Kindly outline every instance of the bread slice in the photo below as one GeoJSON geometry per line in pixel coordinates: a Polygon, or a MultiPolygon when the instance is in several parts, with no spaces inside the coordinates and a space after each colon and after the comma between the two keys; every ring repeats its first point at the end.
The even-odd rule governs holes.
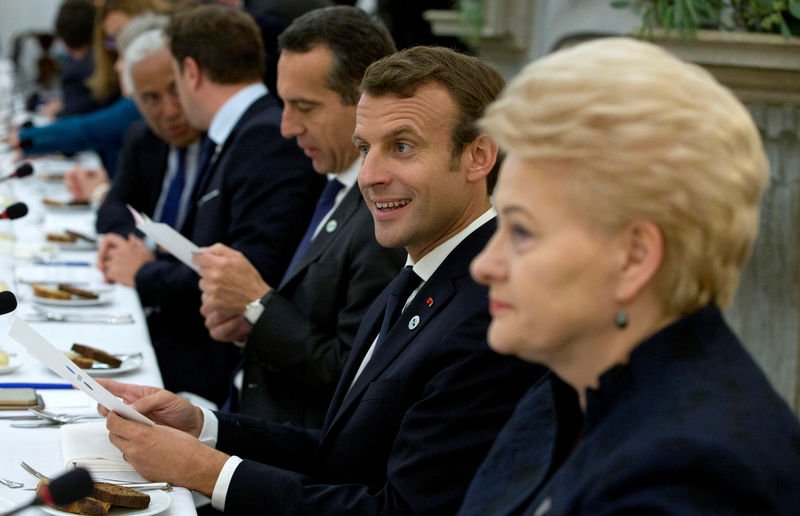
{"type": "Polygon", "coordinates": [[[87,299],[98,299],[98,295],[93,292],[75,287],[71,285],[67,284],[58,284],[58,289],[69,293],[76,296],[87,299]]]}
{"type": "MultiPolygon", "coordinates": [[[[67,505],[58,505],[54,508],[70,513],[95,516],[106,516],[111,507],[110,503],[101,501],[91,497],[86,497],[67,505]]],[[[36,495],[41,494],[41,489],[49,483],[49,479],[40,479],[36,489],[36,495]]]]}
{"type": "Polygon", "coordinates": [[[47,233],[46,238],[47,241],[65,243],[76,243],[77,238],[67,234],[57,233],[47,233]]]}
{"type": "Polygon", "coordinates": [[[94,359],[85,357],[75,357],[70,359],[81,369],[91,369],[94,363],[94,359]]]}
{"type": "Polygon", "coordinates": [[[110,503],[115,506],[137,509],[143,509],[148,507],[150,503],[150,496],[146,494],[127,487],[101,482],[94,482],[94,489],[92,497],[104,502],[110,503]]]}
{"type": "Polygon", "coordinates": [[[71,298],[71,294],[67,292],[61,290],[47,285],[39,284],[32,284],[34,296],[44,298],[65,300],[69,300],[71,298]]]}
{"type": "Polygon", "coordinates": [[[91,358],[99,362],[108,364],[111,368],[116,368],[121,366],[121,360],[102,350],[81,344],[75,343],[71,349],[84,357],[91,358]]]}

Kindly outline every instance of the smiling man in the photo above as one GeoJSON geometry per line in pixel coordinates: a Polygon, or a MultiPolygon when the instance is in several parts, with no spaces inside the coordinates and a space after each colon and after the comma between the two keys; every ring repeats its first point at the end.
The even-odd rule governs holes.
{"type": "Polygon", "coordinates": [[[302,429],[199,408],[163,390],[107,382],[103,384],[161,425],[149,426],[125,420],[112,412],[108,417],[109,437],[141,475],[194,489],[212,497],[213,507],[235,514],[254,514],[268,507],[274,514],[454,514],[476,469],[521,396],[544,369],[492,353],[485,340],[489,321],[487,289],[471,280],[468,265],[492,235],[495,225],[489,194],[497,158],[497,145],[476,129],[475,122],[504,85],[499,73],[479,60],[443,48],[417,47],[389,56],[371,65],[365,76],[356,118],[355,141],[363,157],[358,182],[375,221],[375,232],[380,244],[406,247],[409,264],[376,299],[365,314],[321,430],[302,429]]]}

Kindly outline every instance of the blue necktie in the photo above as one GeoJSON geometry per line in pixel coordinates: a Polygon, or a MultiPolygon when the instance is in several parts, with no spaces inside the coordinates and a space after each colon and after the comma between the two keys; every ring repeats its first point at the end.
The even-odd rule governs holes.
{"type": "Polygon", "coordinates": [[[282,283],[310,245],[312,238],[317,227],[324,217],[330,211],[334,204],[337,193],[345,186],[335,178],[328,181],[319,198],[309,226],[294,254],[281,282],[282,283]]]}
{"type": "Polygon", "coordinates": [[[185,185],[186,148],[177,148],[177,164],[175,173],[170,183],[165,200],[161,212],[160,221],[169,225],[175,229],[180,209],[180,201],[185,185]]]}
{"type": "Polygon", "coordinates": [[[413,291],[419,286],[421,279],[413,270],[412,266],[406,266],[392,281],[389,285],[389,295],[383,320],[379,335],[379,341],[382,341],[396,322],[406,301],[413,291]]]}

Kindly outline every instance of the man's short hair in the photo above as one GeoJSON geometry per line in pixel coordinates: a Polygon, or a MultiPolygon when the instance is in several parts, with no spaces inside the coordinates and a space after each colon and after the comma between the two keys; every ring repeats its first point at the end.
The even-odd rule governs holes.
{"type": "Polygon", "coordinates": [[[366,69],[373,62],[396,51],[391,35],[382,22],[358,8],[347,6],[334,6],[311,11],[295,19],[292,23],[279,37],[279,50],[300,53],[308,52],[318,45],[326,45],[333,53],[333,61],[329,75],[326,80],[326,86],[331,90],[338,93],[344,105],[355,105],[360,98],[359,85],[366,69]]]}
{"type": "MultiPolygon", "coordinates": [[[[451,152],[454,169],[466,146],[477,138],[481,132],[477,124],[487,106],[498,96],[504,85],[504,80],[497,70],[478,58],[466,55],[443,47],[419,46],[403,50],[376,62],[368,68],[361,84],[361,92],[374,97],[392,95],[402,98],[411,98],[421,86],[438,83],[446,89],[455,103],[458,111],[451,136],[451,152]]],[[[501,160],[499,156],[497,162],[487,177],[487,186],[489,193],[493,192],[501,160]]]]}
{"type": "Polygon", "coordinates": [[[58,13],[55,25],[56,36],[62,39],[67,47],[73,49],[78,49],[89,45],[92,41],[92,35],[95,12],[94,4],[89,0],[66,0],[61,6],[58,13]]]}
{"type": "Polygon", "coordinates": [[[153,29],[140,33],[129,45],[124,54],[124,65],[123,80],[126,87],[134,96],[138,97],[132,75],[132,69],[136,64],[166,48],[165,43],[165,37],[162,30],[158,29],[153,29]]]}
{"type": "Polygon", "coordinates": [[[205,71],[213,82],[220,84],[236,84],[261,81],[265,68],[265,55],[261,34],[254,20],[244,12],[218,5],[205,5],[175,14],[165,30],[171,53],[178,62],[182,71],[185,57],[192,57],[201,69],[205,71]]]}

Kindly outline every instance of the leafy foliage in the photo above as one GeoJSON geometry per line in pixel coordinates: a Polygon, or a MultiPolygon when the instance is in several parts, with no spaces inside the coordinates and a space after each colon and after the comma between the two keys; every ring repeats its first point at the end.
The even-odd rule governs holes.
{"type": "Polygon", "coordinates": [[[800,36],[800,0],[613,0],[611,6],[617,8],[631,9],[642,16],[642,32],[652,34],[654,27],[660,27],[669,32],[676,28],[685,39],[693,36],[698,29],[718,29],[773,33],[781,33],[787,40],[792,36],[800,36]]]}

